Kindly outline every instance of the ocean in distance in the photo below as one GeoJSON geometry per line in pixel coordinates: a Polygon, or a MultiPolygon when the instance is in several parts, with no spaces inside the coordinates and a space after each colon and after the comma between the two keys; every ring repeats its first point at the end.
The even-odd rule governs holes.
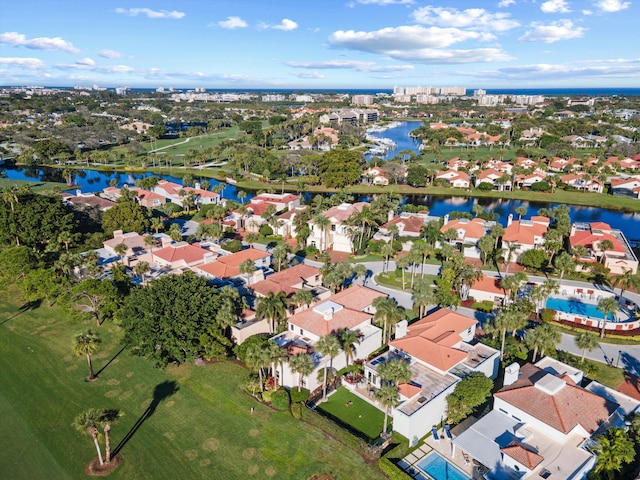
{"type": "MultiPolygon", "coordinates": [[[[483,88],[487,94],[496,95],[500,94],[513,95],[542,95],[550,97],[560,96],[598,97],[605,96],[640,96],[640,88],[619,88],[615,87],[605,88],[583,88],[563,87],[561,88],[483,88]]],[[[365,94],[374,95],[378,93],[391,94],[394,89],[361,89],[355,88],[345,89],[337,88],[333,89],[329,88],[321,89],[289,88],[276,89],[270,88],[254,88],[250,89],[234,88],[206,88],[206,93],[280,93],[284,94],[297,93],[310,93],[327,94],[331,93],[358,94],[365,94]]],[[[155,88],[134,88],[130,90],[155,92],[155,88]]],[[[175,87],[176,91],[192,90],[196,87],[175,87]]],[[[57,86],[47,86],[46,88],[69,89],[73,87],[57,86]]],[[[476,88],[467,88],[467,95],[471,96],[476,88]]],[[[113,90],[114,86],[108,89],[113,90]]]]}

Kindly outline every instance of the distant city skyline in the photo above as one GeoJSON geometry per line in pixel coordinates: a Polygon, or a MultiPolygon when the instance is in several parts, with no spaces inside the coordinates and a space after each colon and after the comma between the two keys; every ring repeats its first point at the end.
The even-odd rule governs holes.
{"type": "Polygon", "coordinates": [[[367,88],[389,90],[395,86],[460,86],[468,88],[595,88],[640,86],[640,35],[637,24],[640,12],[636,1],[612,0],[463,0],[452,2],[405,0],[327,0],[323,2],[295,2],[291,0],[252,0],[116,1],[27,0],[0,3],[0,85],[119,86],[142,87],[279,89],[367,88]]]}

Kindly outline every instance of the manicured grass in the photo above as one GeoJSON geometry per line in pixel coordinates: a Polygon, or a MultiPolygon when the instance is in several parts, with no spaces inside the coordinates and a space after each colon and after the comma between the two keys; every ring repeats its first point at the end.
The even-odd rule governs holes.
{"type": "Polygon", "coordinates": [[[4,178],[0,178],[0,188],[12,187],[15,186],[19,187],[26,184],[30,186],[34,192],[41,193],[54,192],[52,191],[68,189],[71,188],[65,183],[51,182],[33,181],[19,180],[15,180],[4,178]]]}
{"type": "MultiPolygon", "coordinates": [[[[350,392],[344,387],[339,387],[327,400],[319,405],[318,408],[334,416],[344,423],[351,426],[354,429],[362,433],[371,439],[377,438],[382,431],[384,423],[384,413],[369,403],[350,392]]],[[[389,416],[388,423],[391,424],[391,417],[389,416]]]]}
{"type": "Polygon", "coordinates": [[[107,365],[96,382],[86,383],[86,360],[71,355],[71,340],[74,334],[96,325],[73,324],[60,310],[44,306],[22,312],[11,300],[20,296],[13,292],[4,292],[0,298],[0,356],[3,360],[0,411],[3,421],[0,431],[0,470],[3,478],[20,479],[43,478],[85,478],[83,467],[96,454],[91,439],[75,432],[71,425],[75,416],[88,408],[119,408],[125,415],[112,427],[112,449],[116,447],[140,419],[153,401],[155,387],[166,382],[176,382],[178,391],[157,402],[157,408],[141,424],[122,448],[124,463],[109,477],[117,479],[205,478],[244,479],[252,477],[306,479],[318,472],[332,472],[339,478],[379,479],[381,475],[376,467],[367,465],[359,453],[323,433],[318,427],[296,420],[287,412],[278,412],[257,402],[240,389],[248,371],[235,363],[223,362],[204,367],[189,365],[158,370],[143,359],[121,351],[117,342],[122,333],[116,325],[107,324],[97,328],[103,339],[103,347],[93,358],[97,372],[107,365]]]}

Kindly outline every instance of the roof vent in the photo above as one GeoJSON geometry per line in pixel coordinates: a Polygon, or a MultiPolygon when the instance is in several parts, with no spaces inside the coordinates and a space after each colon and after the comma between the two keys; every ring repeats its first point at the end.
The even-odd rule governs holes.
{"type": "Polygon", "coordinates": [[[554,395],[562,390],[566,385],[565,381],[551,374],[547,374],[535,383],[535,387],[540,390],[550,395],[554,395]]]}

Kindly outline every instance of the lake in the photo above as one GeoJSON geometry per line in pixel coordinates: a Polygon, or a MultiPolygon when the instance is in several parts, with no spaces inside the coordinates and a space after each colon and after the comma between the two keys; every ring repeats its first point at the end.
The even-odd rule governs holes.
{"type": "MultiPolygon", "coordinates": [[[[380,132],[370,132],[370,135],[377,138],[386,138],[391,140],[396,143],[396,147],[390,150],[384,155],[378,157],[384,160],[388,160],[394,157],[400,152],[404,150],[411,150],[418,154],[420,153],[419,147],[422,141],[409,136],[410,132],[420,127],[423,123],[419,121],[410,121],[408,122],[402,122],[399,126],[380,132]]],[[[366,160],[371,160],[371,155],[366,155],[366,160]]]]}
{"type": "MultiPolygon", "coordinates": [[[[474,205],[478,205],[498,215],[500,223],[506,225],[509,214],[513,214],[514,219],[518,219],[515,209],[523,205],[527,210],[525,218],[535,215],[540,208],[550,208],[558,205],[545,202],[532,202],[517,200],[449,196],[427,195],[425,196],[405,196],[404,202],[425,206],[433,216],[443,216],[452,211],[471,212],[474,205]]],[[[640,213],[627,213],[619,211],[606,210],[602,208],[568,205],[570,216],[573,222],[605,222],[614,228],[622,230],[629,241],[635,244],[640,243],[640,213]]],[[[151,173],[140,173],[136,174],[98,171],[86,169],[76,171],[75,183],[78,185],[69,191],[80,190],[85,193],[101,191],[110,185],[111,180],[115,179],[119,188],[125,185],[134,185],[136,180],[152,175],[151,173]]],[[[9,179],[64,182],[59,169],[41,168],[36,169],[11,168],[3,170],[9,179]]],[[[238,201],[236,186],[227,185],[223,193],[224,198],[238,201]]],[[[182,176],[156,175],[160,178],[182,184],[182,176]]],[[[370,201],[369,196],[358,195],[356,201],[370,201]]],[[[246,201],[255,196],[255,192],[247,191],[246,201]]],[[[214,179],[207,179],[212,187],[220,183],[214,179]]],[[[304,197],[309,200],[316,194],[309,194],[304,197]]]]}

